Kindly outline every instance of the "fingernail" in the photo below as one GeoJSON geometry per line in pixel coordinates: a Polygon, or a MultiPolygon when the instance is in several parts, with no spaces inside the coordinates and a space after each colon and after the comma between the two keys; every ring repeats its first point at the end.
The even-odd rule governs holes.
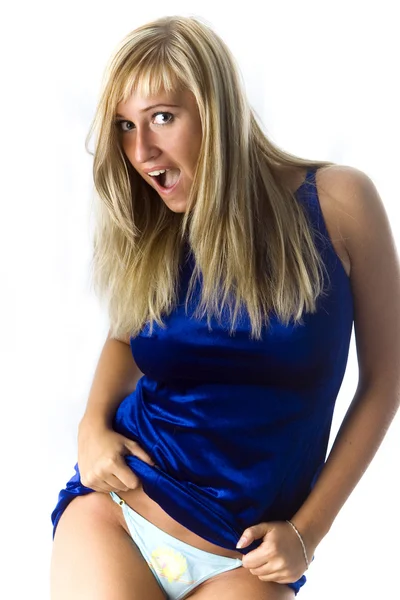
{"type": "Polygon", "coordinates": [[[246,545],[247,541],[247,538],[243,536],[239,539],[239,540],[236,546],[236,548],[241,548],[246,545]]]}

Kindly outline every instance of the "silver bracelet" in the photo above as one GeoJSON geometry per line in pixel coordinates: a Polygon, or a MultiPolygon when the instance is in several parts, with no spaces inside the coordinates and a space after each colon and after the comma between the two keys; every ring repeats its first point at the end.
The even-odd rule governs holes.
{"type": "Polygon", "coordinates": [[[303,550],[305,561],[306,561],[307,569],[309,568],[309,563],[304,543],[301,535],[295,526],[290,520],[286,520],[287,523],[289,523],[296,533],[301,543],[303,550]]]}

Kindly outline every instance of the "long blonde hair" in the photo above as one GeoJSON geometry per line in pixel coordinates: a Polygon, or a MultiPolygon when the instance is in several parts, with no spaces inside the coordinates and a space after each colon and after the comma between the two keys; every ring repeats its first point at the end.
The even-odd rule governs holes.
{"type": "Polygon", "coordinates": [[[201,296],[194,317],[221,320],[223,306],[229,307],[230,333],[234,334],[239,309],[246,307],[251,323],[251,338],[261,339],[263,326],[269,325],[271,309],[284,324],[302,322],[302,311],[315,312],[317,296],[324,293],[324,265],[315,244],[314,232],[307,213],[296,199],[292,190],[277,177],[277,169],[283,166],[315,168],[334,164],[329,162],[305,160],[286,153],[268,140],[248,102],[236,62],[223,40],[197,17],[168,16],[139,27],[125,37],[114,52],[105,70],[99,103],[86,142],[86,149],[93,131],[97,133],[93,169],[95,192],[95,221],[93,265],[93,284],[100,298],[107,300],[111,337],[136,336],[147,322],[165,327],[162,317],[169,314],[178,301],[179,268],[185,241],[189,243],[195,259],[195,266],[189,286],[187,302],[191,296],[196,278],[202,274],[201,296]],[[156,95],[162,90],[171,91],[188,88],[196,98],[202,126],[202,141],[192,187],[184,213],[175,213],[168,208],[155,191],[134,169],[124,154],[115,122],[116,105],[127,100],[133,91],[146,95],[156,95]]]}

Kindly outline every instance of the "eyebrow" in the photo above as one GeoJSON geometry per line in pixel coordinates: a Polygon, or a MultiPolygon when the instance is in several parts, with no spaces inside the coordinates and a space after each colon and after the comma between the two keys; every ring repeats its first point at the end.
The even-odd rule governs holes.
{"type": "MultiPolygon", "coordinates": [[[[152,105],[140,110],[139,112],[142,113],[144,113],[152,109],[163,106],[164,107],[178,107],[179,109],[179,105],[173,104],[161,103],[163,104],[158,104],[152,105]]],[[[116,116],[117,117],[126,118],[122,115],[117,113],[116,116]]]]}

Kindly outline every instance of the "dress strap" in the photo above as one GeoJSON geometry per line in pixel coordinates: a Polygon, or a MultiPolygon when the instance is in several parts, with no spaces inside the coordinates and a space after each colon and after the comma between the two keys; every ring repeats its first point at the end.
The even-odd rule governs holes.
{"type": "Polygon", "coordinates": [[[310,167],[307,171],[306,177],[301,187],[297,190],[296,195],[300,201],[306,204],[306,208],[311,220],[318,244],[322,245],[322,250],[334,250],[321,208],[316,181],[316,173],[319,167],[310,167]]]}

